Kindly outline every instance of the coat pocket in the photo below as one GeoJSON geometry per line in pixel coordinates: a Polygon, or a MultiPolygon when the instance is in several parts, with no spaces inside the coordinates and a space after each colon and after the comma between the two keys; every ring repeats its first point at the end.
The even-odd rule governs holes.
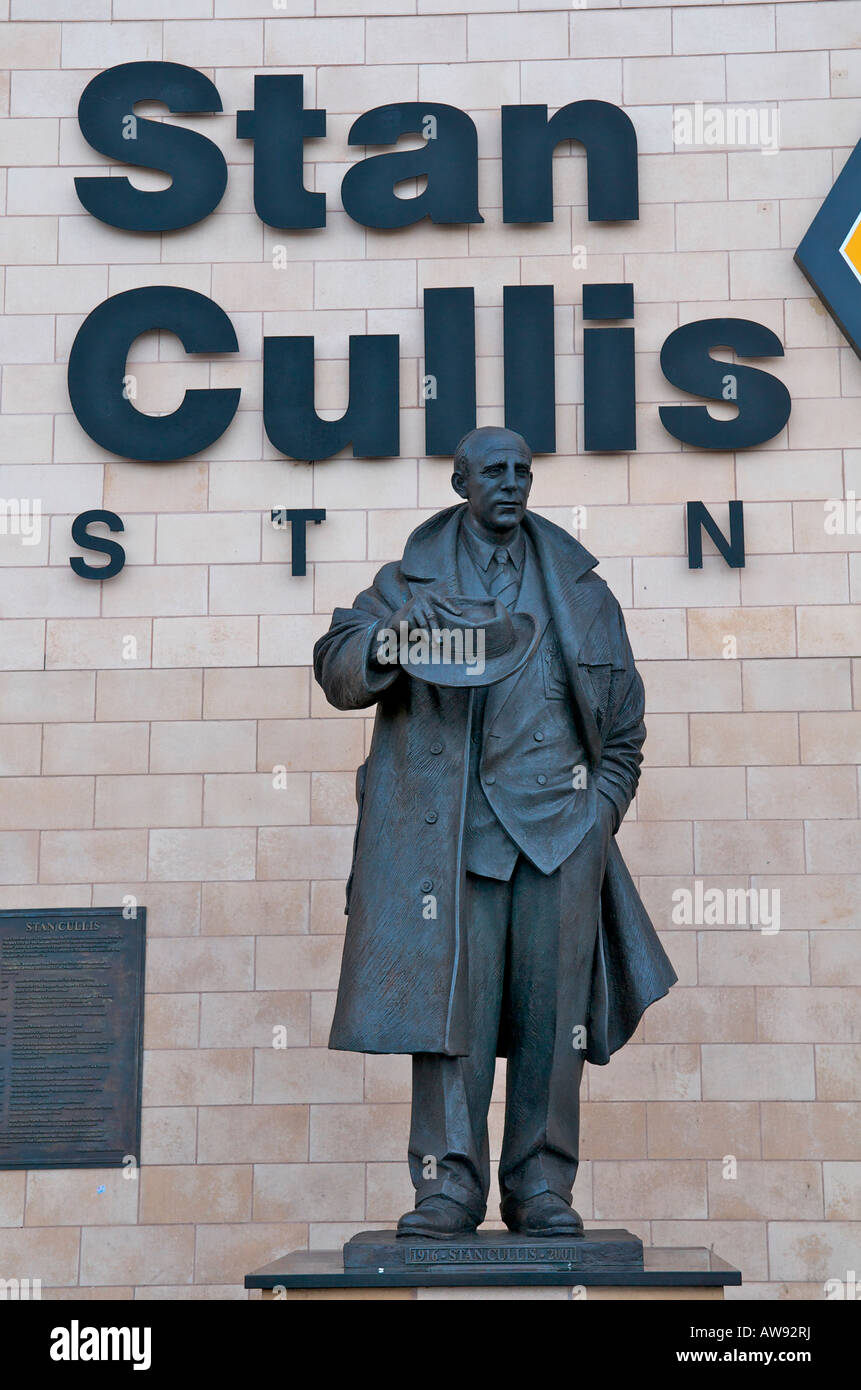
{"type": "Polygon", "coordinates": [[[610,663],[595,664],[578,661],[578,673],[585,692],[589,700],[599,730],[608,711],[613,668],[610,663]]]}
{"type": "Polygon", "coordinates": [[[561,700],[570,698],[570,691],[561,654],[558,645],[554,640],[544,645],[541,655],[542,660],[545,695],[548,700],[561,700]]]}

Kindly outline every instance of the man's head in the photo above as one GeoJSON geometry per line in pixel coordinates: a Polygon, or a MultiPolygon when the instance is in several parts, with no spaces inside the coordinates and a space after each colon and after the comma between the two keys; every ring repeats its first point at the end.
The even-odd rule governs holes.
{"type": "Polygon", "coordinates": [[[532,482],[531,451],[525,440],[516,432],[500,427],[483,427],[472,430],[460,441],[455,452],[452,485],[456,493],[467,501],[472,519],[479,529],[488,533],[503,535],[519,525],[525,512],[532,482]]]}

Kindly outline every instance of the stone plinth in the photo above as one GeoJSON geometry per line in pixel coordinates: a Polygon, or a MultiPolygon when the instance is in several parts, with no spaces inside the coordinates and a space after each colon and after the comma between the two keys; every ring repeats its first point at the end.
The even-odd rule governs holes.
{"type": "Polygon", "coordinates": [[[487,1232],[466,1242],[394,1241],[394,1232],[366,1232],[338,1252],[295,1251],[246,1276],[245,1288],[261,1290],[268,1300],[384,1299],[403,1300],[454,1298],[514,1298],[598,1301],[625,1299],[722,1299],[725,1286],[742,1284],[740,1271],[706,1248],[643,1248],[634,1236],[622,1231],[596,1231],[583,1236],[581,1254],[567,1258],[577,1241],[527,1241],[519,1248],[529,1252],[522,1261],[464,1254],[468,1247],[509,1251],[522,1239],[503,1232],[487,1232]],[[439,1254],[432,1259],[409,1256],[408,1248],[435,1246],[440,1253],[446,1245],[454,1248],[455,1256],[439,1254]],[[621,1259],[597,1261],[590,1258],[604,1246],[605,1254],[614,1248],[621,1259]],[[386,1252],[381,1263],[369,1263],[371,1252],[386,1252]],[[632,1257],[639,1245],[643,1261],[638,1265],[632,1257]],[[556,1257],[547,1258],[546,1247],[556,1247],[556,1257]]]}

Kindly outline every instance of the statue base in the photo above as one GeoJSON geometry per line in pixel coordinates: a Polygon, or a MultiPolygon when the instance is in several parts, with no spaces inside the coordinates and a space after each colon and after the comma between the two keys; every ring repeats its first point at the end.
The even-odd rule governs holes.
{"type": "Polygon", "coordinates": [[[352,1239],[339,1251],[294,1251],[245,1276],[245,1286],[267,1300],[350,1299],[530,1298],[608,1300],[721,1300],[726,1286],[740,1286],[741,1273],[708,1248],[645,1248],[628,1231],[595,1230],[578,1238],[550,1241],[515,1237],[506,1232],[490,1231],[448,1242],[397,1238],[394,1231],[370,1231],[352,1239]],[[606,1251],[631,1263],[586,1263],[603,1241],[606,1251]],[[515,1248],[519,1260],[498,1257],[500,1251],[515,1248]],[[464,1256],[463,1252],[481,1249],[485,1254],[464,1256]],[[382,1263],[368,1263],[372,1253],[375,1260],[382,1251],[382,1263]],[[432,1257],[415,1255],[432,1247],[432,1257]],[[486,1258],[490,1249],[497,1250],[496,1258],[486,1258]],[[642,1252],[635,1266],[637,1245],[642,1252]]]}
{"type": "Polygon", "coordinates": [[[576,1271],[595,1270],[623,1274],[643,1271],[643,1242],[625,1229],[588,1231],[578,1237],[533,1237],[502,1231],[484,1231],[445,1240],[409,1236],[398,1237],[394,1230],[363,1232],[352,1237],[343,1247],[344,1270],[371,1270],[377,1273],[412,1270],[432,1273],[456,1268],[464,1270],[576,1271]]]}

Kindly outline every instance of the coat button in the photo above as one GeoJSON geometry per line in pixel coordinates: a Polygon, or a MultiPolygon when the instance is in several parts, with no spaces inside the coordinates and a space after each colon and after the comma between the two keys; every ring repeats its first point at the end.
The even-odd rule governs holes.
{"type": "Polygon", "coordinates": [[[425,816],[426,823],[431,824],[435,824],[438,819],[438,814],[434,811],[428,811],[425,816]]]}
{"type": "Polygon", "coordinates": [[[424,878],[421,882],[420,888],[423,893],[429,893],[433,888],[433,880],[429,878],[424,878]]]}
{"type": "Polygon", "coordinates": [[[486,777],[485,780],[486,785],[494,785],[496,781],[495,775],[491,774],[486,777]]]}
{"type": "Polygon", "coordinates": [[[443,744],[440,742],[434,742],[430,747],[430,752],[435,755],[440,754],[443,750],[443,744]]]}
{"type": "Polygon", "coordinates": [[[540,743],[544,740],[544,736],[543,732],[539,730],[534,732],[533,737],[535,741],[540,743]]]}
{"type": "Polygon", "coordinates": [[[547,777],[543,774],[539,774],[536,780],[539,785],[544,786],[547,781],[547,777]]]}

